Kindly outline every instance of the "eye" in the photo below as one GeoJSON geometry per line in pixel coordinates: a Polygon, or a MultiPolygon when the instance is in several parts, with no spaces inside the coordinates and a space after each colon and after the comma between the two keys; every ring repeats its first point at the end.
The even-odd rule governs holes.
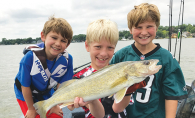
{"type": "Polygon", "coordinates": [[[54,39],[58,39],[56,37],[52,37],[54,39]]]}
{"type": "Polygon", "coordinates": [[[144,65],[149,65],[150,63],[150,62],[146,60],[146,61],[143,62],[144,65]]]}
{"type": "Polygon", "coordinates": [[[61,42],[66,43],[67,43],[67,40],[61,40],[61,42]]]}
{"type": "Polygon", "coordinates": [[[98,49],[100,49],[102,47],[100,46],[94,46],[98,49]]]}
{"type": "Polygon", "coordinates": [[[108,49],[109,49],[111,50],[116,48],[112,47],[108,47],[108,49]]]}
{"type": "Polygon", "coordinates": [[[150,28],[154,26],[152,26],[147,26],[147,28],[150,28]]]}
{"type": "Polygon", "coordinates": [[[136,29],[140,29],[143,28],[139,26],[137,27],[136,28],[136,29]]]}

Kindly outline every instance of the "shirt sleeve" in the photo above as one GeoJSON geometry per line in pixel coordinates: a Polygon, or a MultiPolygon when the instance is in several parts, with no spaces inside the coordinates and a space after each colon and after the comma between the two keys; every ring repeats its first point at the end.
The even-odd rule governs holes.
{"type": "Polygon", "coordinates": [[[32,51],[29,51],[22,59],[20,63],[19,72],[19,76],[17,78],[20,82],[22,86],[26,87],[30,87],[31,83],[31,75],[30,75],[32,64],[33,55],[32,51]]]}
{"type": "Polygon", "coordinates": [[[187,90],[185,88],[186,86],[183,74],[181,69],[178,63],[179,62],[176,62],[173,58],[173,61],[169,65],[171,66],[166,67],[167,73],[168,71],[170,72],[166,77],[165,75],[165,79],[163,81],[163,87],[162,89],[165,95],[165,99],[170,100],[178,100],[182,99],[187,98],[187,90]]]}

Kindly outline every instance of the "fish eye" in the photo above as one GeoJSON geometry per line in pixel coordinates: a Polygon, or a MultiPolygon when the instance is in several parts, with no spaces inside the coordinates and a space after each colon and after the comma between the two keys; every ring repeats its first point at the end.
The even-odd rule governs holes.
{"type": "Polygon", "coordinates": [[[150,63],[150,62],[146,60],[146,61],[143,62],[144,65],[149,65],[150,63]]]}

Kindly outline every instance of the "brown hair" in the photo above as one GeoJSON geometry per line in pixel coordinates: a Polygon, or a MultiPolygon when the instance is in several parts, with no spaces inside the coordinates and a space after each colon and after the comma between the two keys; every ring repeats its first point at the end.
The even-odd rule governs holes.
{"type": "Polygon", "coordinates": [[[51,31],[55,32],[59,34],[60,33],[62,37],[68,40],[68,43],[69,45],[73,36],[73,34],[72,27],[70,25],[65,19],[61,18],[56,18],[53,16],[51,16],[48,21],[44,24],[44,27],[42,31],[45,36],[51,31]]]}
{"type": "Polygon", "coordinates": [[[153,4],[143,3],[137,6],[134,6],[134,9],[133,9],[129,12],[127,16],[128,27],[131,31],[132,27],[137,27],[138,25],[139,24],[149,20],[154,21],[157,27],[160,25],[160,13],[157,6],[153,4]]]}

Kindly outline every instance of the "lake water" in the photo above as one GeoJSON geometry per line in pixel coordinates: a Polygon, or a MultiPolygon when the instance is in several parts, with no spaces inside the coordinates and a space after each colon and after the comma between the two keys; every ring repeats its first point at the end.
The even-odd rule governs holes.
{"type": "MultiPolygon", "coordinates": [[[[23,56],[22,52],[25,46],[28,46],[26,45],[10,45],[6,46],[0,45],[0,97],[0,118],[18,118],[20,117],[22,113],[18,104],[15,97],[14,88],[14,79],[18,71],[20,61],[23,56]]],[[[195,63],[195,53],[194,55],[195,48],[194,43],[195,45],[195,38],[185,38],[183,39],[182,40],[182,44],[181,55],[180,64],[183,71],[186,82],[190,84],[194,79],[195,75],[195,69],[194,71],[195,63]]],[[[73,57],[73,67],[77,67],[83,64],[90,62],[90,59],[88,51],[87,53],[84,46],[84,42],[80,43],[71,43],[67,50],[73,57]]],[[[133,43],[133,39],[129,41],[119,41],[118,43],[115,51],[119,50],[120,49],[125,46],[129,45],[133,43]]],[[[156,39],[152,42],[156,43],[160,43],[162,47],[167,49],[168,47],[168,39],[156,39]]],[[[170,50],[174,50],[175,39],[173,39],[172,44],[172,49],[170,50]]],[[[178,56],[175,57],[178,59],[178,56]]],[[[178,45],[179,47],[179,43],[178,41],[178,45]]]]}

